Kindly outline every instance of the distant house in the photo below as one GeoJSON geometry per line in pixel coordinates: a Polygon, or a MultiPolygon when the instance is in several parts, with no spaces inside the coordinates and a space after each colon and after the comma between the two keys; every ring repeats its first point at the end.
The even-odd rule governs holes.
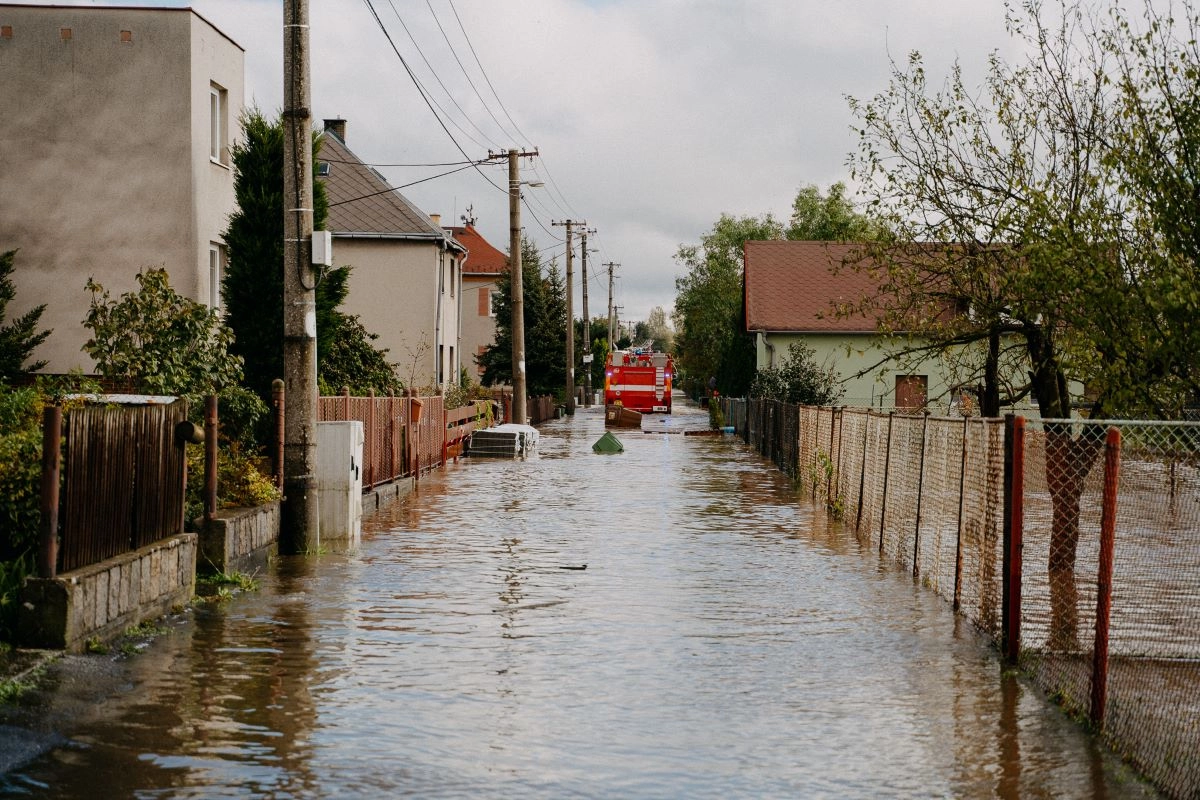
{"type": "Polygon", "coordinates": [[[494,310],[494,298],[497,292],[496,282],[499,276],[508,272],[508,256],[487,242],[474,227],[473,222],[468,220],[465,226],[448,228],[455,240],[466,248],[467,254],[462,267],[462,289],[460,352],[464,354],[464,365],[477,380],[482,374],[484,369],[475,361],[495,339],[496,329],[494,310]]]}
{"type": "Polygon", "coordinates": [[[948,408],[956,376],[938,355],[902,365],[885,357],[897,344],[884,342],[877,333],[877,321],[859,314],[841,315],[834,312],[839,305],[855,305],[876,288],[867,273],[842,266],[848,257],[853,258],[861,244],[805,241],[752,241],[746,243],[744,297],[747,331],[755,335],[758,368],[780,366],[792,342],[803,342],[815,351],[817,363],[832,365],[843,380],[845,405],[884,408],[919,409],[928,406],[948,408]]]}
{"type": "Polygon", "coordinates": [[[178,293],[217,307],[225,250],[222,233],[236,204],[229,148],[244,101],[243,48],[191,9],[0,4],[0,152],[5,154],[0,195],[0,250],[19,249],[14,277],[16,297],[8,310],[14,315],[46,302],[42,325],[54,331],[33,357],[48,360],[47,372],[94,371],[94,363],[80,350],[89,335],[81,323],[91,300],[84,283],[92,276],[115,296],[136,288],[135,274],[144,268],[165,267],[178,293]]]}
{"type": "Polygon", "coordinates": [[[347,313],[359,315],[367,330],[380,336],[375,345],[389,350],[388,360],[398,364],[399,376],[409,387],[438,389],[458,379],[461,356],[459,349],[461,266],[467,250],[440,226],[439,218],[422,212],[346,146],[346,120],[327,120],[316,170],[326,188],[330,208],[326,227],[332,232],[334,266],[352,266],[349,294],[343,308],[347,313]]]}

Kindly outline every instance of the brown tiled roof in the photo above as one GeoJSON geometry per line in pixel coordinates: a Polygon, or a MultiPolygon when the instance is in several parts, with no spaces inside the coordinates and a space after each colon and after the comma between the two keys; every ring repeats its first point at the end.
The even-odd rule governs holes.
{"type": "Polygon", "coordinates": [[[463,267],[463,275],[493,275],[505,273],[508,269],[507,255],[493,246],[471,225],[463,227],[451,227],[447,228],[456,240],[466,248],[467,254],[463,267]]]}
{"type": "Polygon", "coordinates": [[[841,264],[862,248],[861,244],[811,241],[750,241],[745,243],[745,306],[747,331],[837,332],[875,332],[877,327],[874,321],[858,314],[847,317],[838,316],[833,310],[837,304],[858,304],[874,287],[874,281],[865,273],[841,264]]]}
{"type": "Polygon", "coordinates": [[[399,238],[421,238],[434,240],[446,237],[446,233],[423,212],[397,191],[378,173],[355,156],[333,132],[325,130],[317,161],[328,165],[328,174],[322,178],[330,205],[327,226],[335,235],[393,236],[399,238]]]}

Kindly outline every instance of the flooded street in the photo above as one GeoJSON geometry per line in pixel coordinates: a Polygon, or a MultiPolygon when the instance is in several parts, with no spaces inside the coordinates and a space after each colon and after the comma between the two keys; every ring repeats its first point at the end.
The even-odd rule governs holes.
{"type": "MultiPolygon", "coordinates": [[[[413,495],[368,519],[359,552],[279,560],[261,579],[261,590],[188,611],[137,656],[71,656],[52,669],[47,688],[4,716],[9,768],[0,787],[6,797],[503,797],[507,798],[884,797],[1153,797],[1024,680],[1002,676],[996,653],[940,599],[885,563],[792,490],[789,480],[732,438],[614,430],[626,450],[615,455],[594,455],[590,447],[604,432],[602,408],[543,425],[537,453],[524,460],[465,459],[423,478],[413,495]],[[15,758],[17,742],[39,756],[15,758]]],[[[679,425],[703,428],[706,418],[677,404],[679,425]]]]}

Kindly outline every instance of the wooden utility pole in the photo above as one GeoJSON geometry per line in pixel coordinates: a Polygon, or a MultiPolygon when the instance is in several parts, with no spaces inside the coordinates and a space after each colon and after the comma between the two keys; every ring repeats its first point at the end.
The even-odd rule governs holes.
{"type": "Polygon", "coordinates": [[[566,332],[566,412],[569,416],[575,413],[575,387],[574,342],[575,341],[573,307],[573,249],[572,234],[574,225],[583,225],[587,223],[568,219],[563,222],[552,222],[552,226],[566,226],[566,315],[567,319],[566,332]]]}
{"type": "Polygon", "coordinates": [[[284,243],[283,270],[284,310],[283,351],[285,388],[284,496],[281,511],[281,550],[293,553],[313,551],[319,546],[319,513],[315,479],[316,445],[315,427],[317,398],[315,272],[312,265],[311,246],[313,223],[312,158],[310,95],[308,0],[284,0],[284,243]]]}
{"type": "Polygon", "coordinates": [[[590,230],[585,226],[581,233],[581,266],[582,300],[583,338],[584,353],[582,361],[584,372],[584,407],[590,407],[592,403],[592,385],[591,380],[593,356],[591,350],[590,321],[588,305],[588,286],[587,263],[588,252],[587,241],[588,234],[595,232],[595,228],[590,230]]]}

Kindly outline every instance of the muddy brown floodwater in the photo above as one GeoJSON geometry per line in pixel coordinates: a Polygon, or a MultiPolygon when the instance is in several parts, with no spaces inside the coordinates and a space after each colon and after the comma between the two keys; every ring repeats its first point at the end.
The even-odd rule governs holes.
{"type": "MultiPolygon", "coordinates": [[[[1003,675],[996,654],[944,601],[918,586],[793,492],[789,480],[731,437],[617,431],[624,453],[594,455],[590,445],[604,433],[602,411],[592,408],[542,426],[538,452],[525,460],[464,460],[423,478],[414,494],[368,520],[361,549],[354,553],[280,559],[261,576],[261,590],[170,619],[163,634],[136,656],[79,656],[58,662],[42,690],[5,712],[0,739],[8,753],[1,791],[7,796],[179,798],[250,797],[301,798],[461,797],[546,798],[986,797],[1121,798],[1154,796],[1024,680],[1003,675]]],[[[705,418],[679,401],[674,426],[704,428],[705,418]]]]}

